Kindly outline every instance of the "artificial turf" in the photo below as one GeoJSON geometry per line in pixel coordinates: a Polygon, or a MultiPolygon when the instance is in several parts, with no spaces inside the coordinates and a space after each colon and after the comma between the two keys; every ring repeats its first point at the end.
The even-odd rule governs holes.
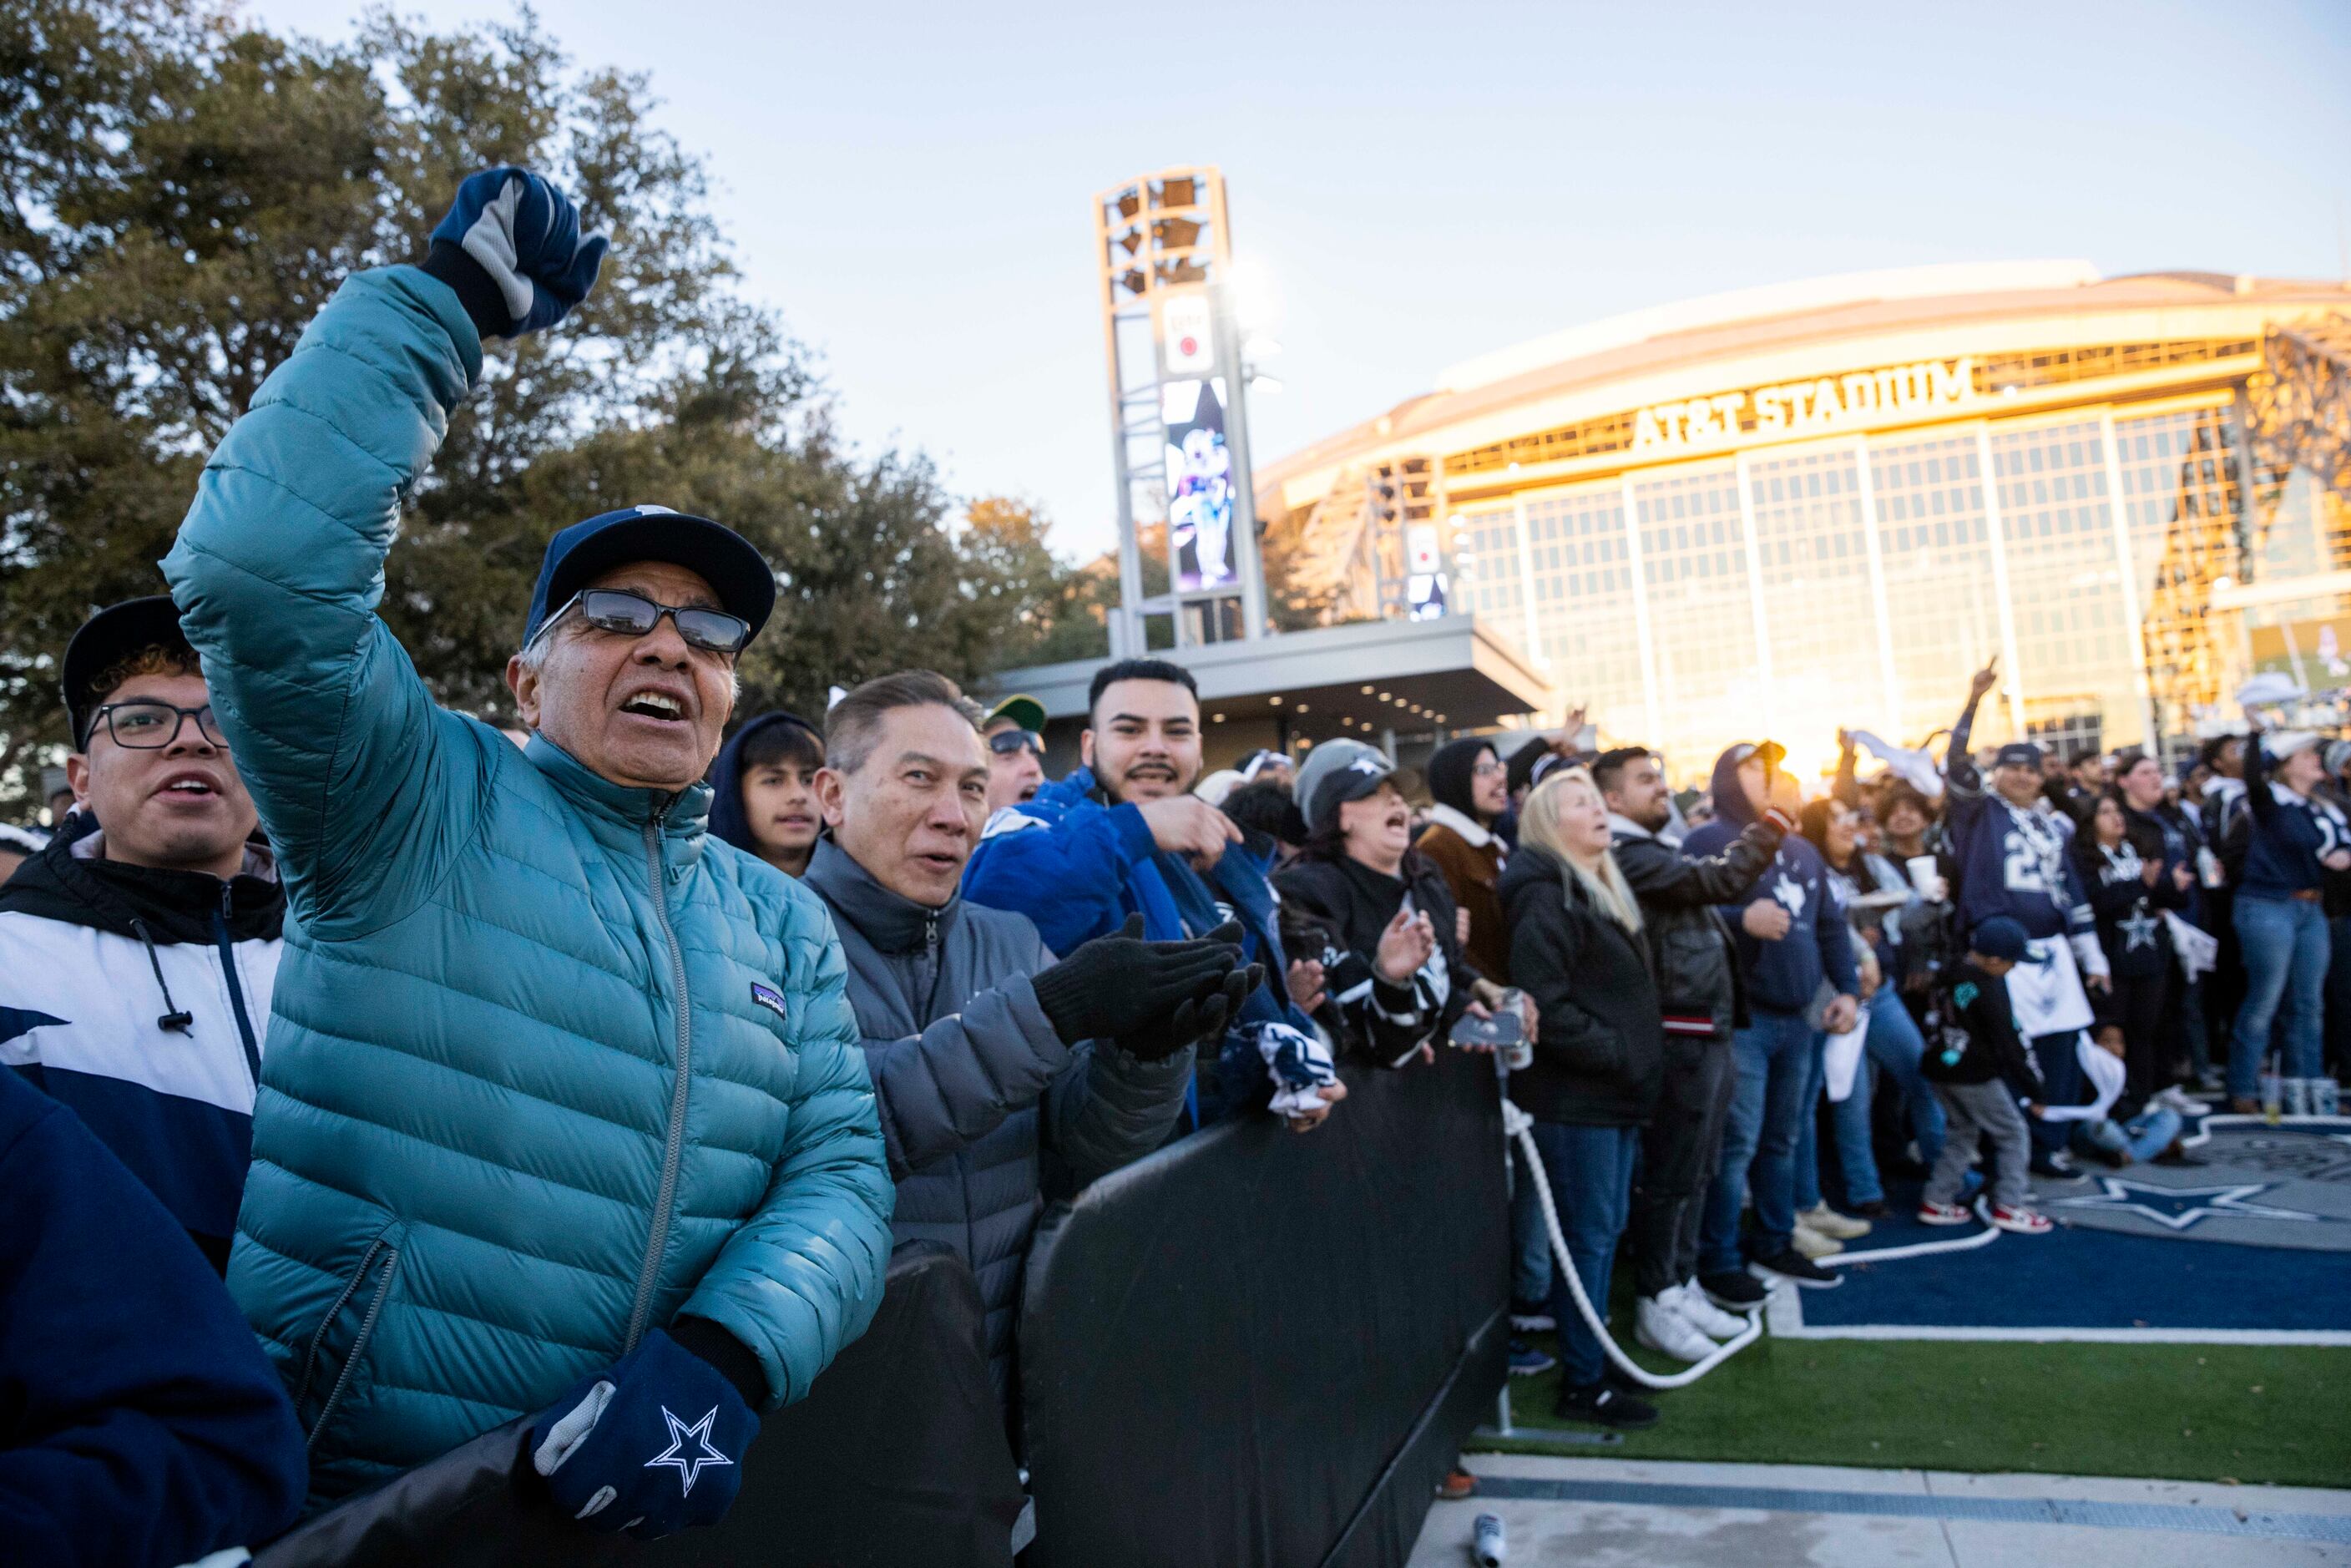
{"type": "MultiPolygon", "coordinates": [[[[1692,1385],[1654,1395],[1663,1419],[1604,1449],[1547,1437],[1559,1374],[1511,1379],[1514,1438],[1479,1438],[1478,1448],[1584,1456],[2103,1475],[2341,1487],[2351,1482],[2351,1349],[2219,1345],[1774,1340],[1768,1334],[1692,1385]]],[[[1611,1323],[1620,1345],[1634,1345],[1629,1311],[1611,1323]]],[[[1635,1350],[1642,1365],[1678,1371],[1678,1363],[1635,1350]]],[[[1531,1340],[1554,1350],[1549,1334],[1531,1340]]]]}

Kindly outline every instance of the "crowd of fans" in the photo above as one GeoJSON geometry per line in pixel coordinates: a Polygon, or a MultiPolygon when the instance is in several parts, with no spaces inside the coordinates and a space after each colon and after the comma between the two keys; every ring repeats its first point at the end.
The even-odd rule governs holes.
{"type": "Polygon", "coordinates": [[[63,660],[71,794],[0,891],[1,1158],[12,1199],[0,1224],[0,1534],[38,1563],[175,1563],[242,1544],[522,1417],[538,1484],[581,1528],[656,1535],[722,1516],[763,1413],[796,1399],[871,1317],[893,1244],[944,1242],[974,1270],[995,1389],[1009,1400],[1023,1262],[1045,1201],[1223,1119],[1268,1116],[1303,1134],[1346,1113],[1342,1069],[1412,1074],[1455,1048],[1488,1054],[1541,1154],[1511,1190],[1513,1372],[1552,1365],[1532,1335],[1556,1330],[1562,1416],[1622,1428],[1653,1424],[1657,1408],[1618,1380],[1552,1260],[1539,1179],[1586,1299],[1605,1305],[1619,1249],[1628,1253],[1638,1343],[1688,1363],[1742,1331],[1772,1286],[1834,1288],[1826,1260],[1890,1214],[1892,1176],[1924,1178],[1918,1218],[2043,1234],[2027,1175],[2174,1159],[2193,1089],[2247,1110],[2330,1113],[2351,1015],[2351,832],[2338,785],[2351,749],[2288,732],[2211,742],[2177,780],[2139,752],[2053,767],[2028,742],[1972,754],[1979,674],[1940,759],[1895,749],[1866,784],[1849,737],[1834,785],[1808,802],[1771,741],[1731,747],[1702,791],[1676,796],[1656,753],[1523,731],[1446,741],[1411,781],[1382,750],[1343,738],[1207,773],[1194,677],[1153,658],[1107,663],[1092,678],[1077,768],[1050,776],[1042,706],[1018,695],[985,710],[941,675],[913,670],[857,685],[816,720],[777,711],[734,723],[734,661],[770,614],[776,578],[750,544],[716,522],[641,506],[585,520],[550,540],[508,673],[519,731],[436,707],[374,609],[401,504],[481,366],[481,340],[549,326],[592,284],[601,253],[559,193],[517,170],[468,180],[423,264],[353,277],[214,455],[156,594],[93,615],[63,660]]]}

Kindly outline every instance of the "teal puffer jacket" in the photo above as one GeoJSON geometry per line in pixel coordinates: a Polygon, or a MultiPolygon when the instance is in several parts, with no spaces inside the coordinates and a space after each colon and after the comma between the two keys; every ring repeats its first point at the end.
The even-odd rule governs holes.
{"type": "Polygon", "coordinates": [[[795,1400],[872,1314],[887,1260],[893,1191],[836,936],[821,902],[777,872],[705,834],[706,788],[673,795],[611,785],[542,738],[519,750],[495,729],[435,706],[376,609],[400,507],[480,369],[480,343],[452,291],[415,268],[394,267],[350,278],[217,449],[164,569],[235,758],[278,854],[289,905],[229,1284],[286,1377],[312,1443],[314,1503],[378,1482],[529,1411],[683,1314],[714,1320],[758,1355],[773,1405],[795,1400]]]}

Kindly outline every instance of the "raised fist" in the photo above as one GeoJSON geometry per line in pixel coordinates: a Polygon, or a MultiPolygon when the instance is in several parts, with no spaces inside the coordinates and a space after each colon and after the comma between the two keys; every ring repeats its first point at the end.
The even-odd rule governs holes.
{"type": "Polygon", "coordinates": [[[456,246],[487,274],[502,299],[506,324],[484,323],[470,299],[467,306],[486,335],[515,337],[554,325],[586,297],[594,284],[610,240],[602,235],[581,236],[578,211],[569,198],[540,176],[519,167],[503,166],[472,175],[460,185],[451,209],[431,234],[434,243],[456,246]]]}

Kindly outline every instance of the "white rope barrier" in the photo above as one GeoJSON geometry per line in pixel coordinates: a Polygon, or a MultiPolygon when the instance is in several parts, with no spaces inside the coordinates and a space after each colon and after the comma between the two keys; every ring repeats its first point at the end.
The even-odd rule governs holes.
{"type": "Polygon", "coordinates": [[[1506,1137],[1516,1137],[1543,1214],[1552,1251],[1578,1311],[1612,1363],[1628,1377],[1645,1386],[1656,1389],[1678,1388],[1694,1382],[1761,1337],[1764,1329],[1760,1314],[1750,1317],[1747,1328],[1681,1373],[1667,1375],[1651,1373],[1629,1358],[1616,1344],[1587,1294],[1563,1238],[1547,1174],[1532,1137],[1533,1118],[1506,1099],[1502,1103],[1506,1137]]]}
{"type": "MultiPolygon", "coordinates": [[[[1674,1389],[1692,1384],[1761,1337],[1765,1326],[1760,1311],[1750,1315],[1747,1328],[1677,1374],[1654,1374],[1635,1362],[1618,1346],[1589,1297],[1566,1245],[1547,1174],[1532,1135],[1533,1117],[1505,1098],[1502,1106],[1506,1139],[1515,1139],[1523,1157],[1545,1220],[1552,1249],[1577,1310],[1611,1362],[1625,1375],[1648,1389],[1674,1389]]],[[[1998,1240],[2001,1232],[1991,1223],[1984,1198],[1979,1195],[1973,1211],[1984,1228],[1965,1237],[1835,1255],[1819,1261],[1827,1268],[1864,1262],[1889,1261],[1976,1249],[1998,1240]]]]}

